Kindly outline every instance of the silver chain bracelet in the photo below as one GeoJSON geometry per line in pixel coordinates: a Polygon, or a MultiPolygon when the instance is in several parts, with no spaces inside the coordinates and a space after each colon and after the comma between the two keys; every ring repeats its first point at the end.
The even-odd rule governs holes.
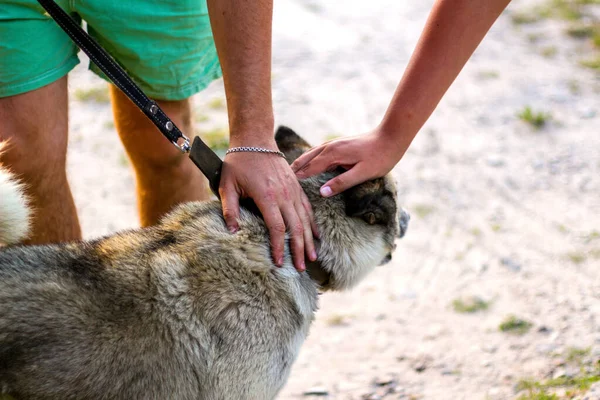
{"type": "Polygon", "coordinates": [[[264,149],[266,148],[254,147],[248,147],[242,146],[244,147],[237,147],[231,148],[226,151],[226,155],[227,154],[238,152],[254,152],[277,155],[283,158],[287,158],[286,157],[283,152],[274,150],[264,149]]]}

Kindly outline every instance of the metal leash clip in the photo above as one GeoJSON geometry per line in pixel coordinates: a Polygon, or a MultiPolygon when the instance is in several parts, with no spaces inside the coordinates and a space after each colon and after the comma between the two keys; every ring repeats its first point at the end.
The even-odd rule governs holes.
{"type": "Polygon", "coordinates": [[[190,140],[185,135],[181,135],[183,136],[176,142],[172,142],[176,148],[177,146],[177,148],[184,153],[189,153],[190,151],[190,140]],[[182,141],[182,143],[181,144],[178,142],[182,141]]]}

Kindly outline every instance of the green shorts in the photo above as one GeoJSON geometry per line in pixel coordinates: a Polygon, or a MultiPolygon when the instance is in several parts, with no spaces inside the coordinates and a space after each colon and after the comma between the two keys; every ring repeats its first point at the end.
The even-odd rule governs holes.
{"type": "MultiPolygon", "coordinates": [[[[63,9],[79,21],[86,21],[89,33],[123,66],[128,73],[150,97],[163,100],[182,100],[194,94],[222,75],[213,39],[205,0],[55,0],[63,9]]],[[[71,40],[35,0],[1,0],[0,11],[0,98],[23,93],[45,86],[64,76],[79,63],[78,49],[71,40]]],[[[90,69],[106,80],[102,72],[91,62],[90,69]]]]}

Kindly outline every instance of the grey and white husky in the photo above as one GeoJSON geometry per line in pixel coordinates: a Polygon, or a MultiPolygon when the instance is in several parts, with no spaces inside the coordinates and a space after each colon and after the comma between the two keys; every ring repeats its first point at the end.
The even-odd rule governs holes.
{"type": "MultiPolygon", "coordinates": [[[[7,246],[0,248],[0,392],[20,399],[207,399],[212,400],[273,399],[284,385],[316,311],[319,290],[347,290],[361,281],[373,268],[389,260],[395,247],[395,239],[405,235],[409,216],[397,206],[396,189],[390,177],[374,179],[329,199],[319,196],[319,187],[337,173],[332,171],[300,182],[311,203],[320,234],[317,262],[309,264],[305,273],[296,272],[287,247],[284,267],[276,268],[270,256],[268,231],[261,217],[243,208],[237,233],[231,234],[226,227],[218,201],[182,204],[153,227],[126,231],[95,240],[53,245],[21,246],[13,244],[26,235],[28,208],[20,187],[6,169],[0,169],[0,238],[7,246]]],[[[310,146],[290,129],[281,127],[276,134],[277,143],[291,162],[310,146]]]]}

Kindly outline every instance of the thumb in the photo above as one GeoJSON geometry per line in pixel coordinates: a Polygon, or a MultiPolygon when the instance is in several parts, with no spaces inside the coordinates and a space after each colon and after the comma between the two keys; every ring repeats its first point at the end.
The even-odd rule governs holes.
{"type": "Polygon", "coordinates": [[[237,192],[234,187],[227,186],[219,188],[224,219],[228,229],[232,233],[236,233],[239,229],[238,220],[240,212],[239,207],[239,198],[240,196],[237,192]]]}
{"type": "Polygon", "coordinates": [[[354,167],[332,179],[325,183],[320,189],[320,194],[324,197],[330,197],[338,194],[371,178],[365,174],[358,166],[354,166],[354,167]]]}

